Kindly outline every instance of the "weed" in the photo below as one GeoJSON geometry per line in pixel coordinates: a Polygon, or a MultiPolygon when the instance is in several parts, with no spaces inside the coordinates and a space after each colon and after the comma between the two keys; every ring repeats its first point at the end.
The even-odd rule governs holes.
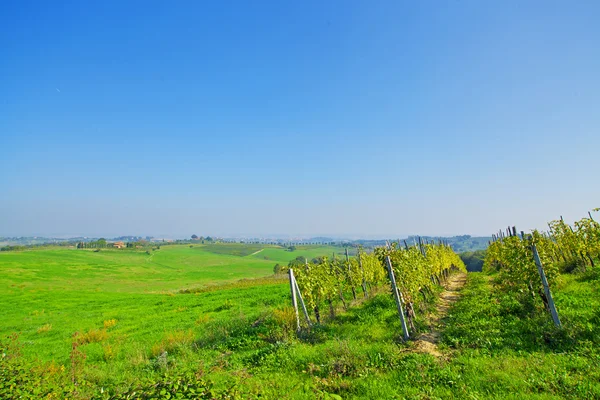
{"type": "Polygon", "coordinates": [[[114,359],[117,354],[117,350],[115,345],[108,343],[103,343],[102,346],[103,354],[103,358],[106,362],[107,361],[114,359]]]}
{"type": "Polygon", "coordinates": [[[76,331],[72,339],[72,343],[70,355],[71,367],[71,379],[73,386],[75,386],[82,372],[83,365],[86,358],[86,356],[79,348],[82,342],[81,335],[76,331]]]}
{"type": "Polygon", "coordinates": [[[200,326],[205,324],[211,320],[211,316],[207,314],[203,314],[205,315],[199,315],[195,322],[196,325],[200,326]]]}
{"type": "Polygon", "coordinates": [[[106,329],[91,329],[86,332],[82,334],[78,333],[75,334],[74,337],[79,345],[83,345],[87,344],[100,342],[108,338],[108,334],[106,329]]]}
{"type": "Polygon", "coordinates": [[[234,305],[228,298],[225,302],[213,310],[216,312],[224,311],[233,308],[234,305]]]}
{"type": "Polygon", "coordinates": [[[167,333],[165,337],[158,343],[152,346],[151,353],[153,357],[157,357],[161,354],[168,352],[173,352],[178,351],[180,347],[185,346],[190,346],[194,341],[194,334],[191,329],[186,331],[182,330],[167,333]]]}
{"type": "Polygon", "coordinates": [[[108,329],[113,327],[117,324],[117,320],[115,319],[108,319],[110,320],[105,320],[103,323],[104,329],[108,329]]]}

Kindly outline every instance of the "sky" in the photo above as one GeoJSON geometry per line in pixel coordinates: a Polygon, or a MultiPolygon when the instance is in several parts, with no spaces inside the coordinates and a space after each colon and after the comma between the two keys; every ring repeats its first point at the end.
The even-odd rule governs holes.
{"type": "Polygon", "coordinates": [[[600,23],[600,1],[273,1],[144,1],[3,1],[0,8],[0,236],[42,235],[69,236],[159,235],[177,237],[191,235],[350,235],[368,237],[395,237],[399,235],[488,235],[509,224],[527,232],[563,215],[569,223],[584,216],[600,204],[600,23]]]}

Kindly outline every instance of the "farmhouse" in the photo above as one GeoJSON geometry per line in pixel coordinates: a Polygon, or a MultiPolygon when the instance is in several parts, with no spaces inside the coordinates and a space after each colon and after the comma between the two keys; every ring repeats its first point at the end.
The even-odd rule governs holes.
{"type": "Polygon", "coordinates": [[[124,248],[126,247],[125,243],[122,241],[118,241],[120,242],[116,242],[112,245],[116,248],[120,248],[118,249],[124,248]]]}

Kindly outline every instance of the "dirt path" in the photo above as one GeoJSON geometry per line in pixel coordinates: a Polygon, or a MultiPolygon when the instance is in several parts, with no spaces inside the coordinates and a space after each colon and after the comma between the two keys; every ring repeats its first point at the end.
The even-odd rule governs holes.
{"type": "Polygon", "coordinates": [[[438,349],[437,345],[440,340],[440,332],[444,324],[443,320],[447,314],[451,306],[457,301],[460,296],[460,292],[466,281],[466,273],[451,275],[448,281],[445,285],[445,290],[441,295],[440,300],[436,308],[436,313],[430,317],[430,331],[423,333],[415,340],[414,345],[416,351],[429,353],[437,357],[443,356],[438,349]]]}
{"type": "Polygon", "coordinates": [[[264,249],[265,248],[261,249],[253,253],[248,255],[249,256],[253,256],[263,251],[264,249]]]}

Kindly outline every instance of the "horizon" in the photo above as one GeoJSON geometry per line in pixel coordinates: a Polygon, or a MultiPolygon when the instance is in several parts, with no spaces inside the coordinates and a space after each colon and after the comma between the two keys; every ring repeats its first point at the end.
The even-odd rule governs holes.
{"type": "Polygon", "coordinates": [[[393,237],[400,231],[433,236],[487,236],[511,224],[524,231],[545,230],[547,222],[563,216],[570,224],[600,205],[600,188],[593,183],[600,168],[600,113],[600,55],[598,51],[600,2],[503,4],[468,1],[440,6],[386,1],[374,5],[358,2],[281,4],[277,2],[216,4],[106,1],[99,3],[4,3],[0,5],[0,44],[4,50],[0,73],[0,172],[0,236],[44,236],[84,231],[87,236],[110,232],[150,232],[166,236],[200,234],[265,236],[268,231],[293,236],[347,235],[393,237]]]}

